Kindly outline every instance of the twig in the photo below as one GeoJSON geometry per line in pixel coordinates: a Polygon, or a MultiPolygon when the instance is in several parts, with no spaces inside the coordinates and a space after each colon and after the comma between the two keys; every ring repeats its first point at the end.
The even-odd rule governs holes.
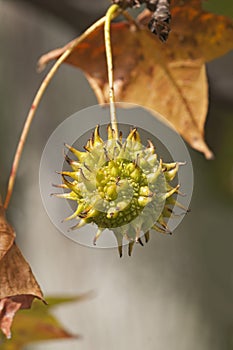
{"type": "Polygon", "coordinates": [[[140,30],[140,26],[137,20],[130,15],[125,9],[123,12],[122,10],[122,14],[129,23],[130,24],[134,26],[136,28],[134,29],[140,30]]]}
{"type": "Polygon", "coordinates": [[[47,87],[60,66],[67,58],[78,44],[83,41],[86,37],[100,26],[104,24],[105,20],[105,17],[102,17],[85,31],[82,35],[75,39],[70,46],[55,63],[43,81],[37,92],[33,101],[25,122],[20,138],[15,154],[8,182],[8,187],[6,196],[4,204],[4,208],[7,209],[12,195],[16,176],[19,164],[24,146],[26,139],[30,129],[30,127],[35,115],[35,113],[44,94],[47,87]]]}
{"type": "Polygon", "coordinates": [[[105,17],[106,17],[104,29],[105,41],[106,54],[107,64],[108,73],[109,89],[109,94],[110,112],[111,124],[112,128],[115,132],[115,138],[118,139],[118,128],[116,115],[115,100],[114,88],[113,69],[112,55],[111,42],[110,31],[111,21],[114,15],[119,13],[120,8],[119,6],[115,4],[110,7],[107,12],[105,17]]]}

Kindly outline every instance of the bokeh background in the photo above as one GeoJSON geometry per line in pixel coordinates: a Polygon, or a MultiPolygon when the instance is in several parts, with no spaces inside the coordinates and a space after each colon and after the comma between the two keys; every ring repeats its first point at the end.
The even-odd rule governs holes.
{"type": "MultiPolygon", "coordinates": [[[[194,190],[190,214],[186,216],[171,238],[155,233],[146,248],[136,247],[132,258],[119,259],[116,250],[86,248],[72,242],[57,231],[50,221],[43,207],[39,190],[39,163],[44,146],[52,131],[66,118],[78,110],[96,104],[96,99],[81,71],[68,66],[63,65],[52,82],[43,99],[29,135],[18,174],[14,195],[8,211],[8,218],[17,230],[17,241],[46,295],[57,294],[79,294],[94,290],[95,297],[78,304],[71,304],[56,309],[55,313],[68,330],[83,335],[81,340],[50,342],[28,346],[28,350],[91,350],[95,349],[108,350],[144,349],[151,350],[229,350],[233,348],[233,157],[233,52],[208,64],[207,68],[210,85],[210,106],[206,126],[206,139],[215,154],[215,161],[206,161],[202,155],[190,149],[195,177],[194,190]]],[[[39,75],[35,69],[38,58],[50,49],[62,46],[76,36],[102,14],[108,7],[109,1],[77,0],[73,1],[37,0],[0,0],[0,193],[4,196],[13,156],[25,118],[34,95],[45,73],[39,75]]],[[[233,17],[233,7],[230,1],[225,0],[219,6],[219,1],[210,1],[204,5],[213,10],[233,17]]]]}

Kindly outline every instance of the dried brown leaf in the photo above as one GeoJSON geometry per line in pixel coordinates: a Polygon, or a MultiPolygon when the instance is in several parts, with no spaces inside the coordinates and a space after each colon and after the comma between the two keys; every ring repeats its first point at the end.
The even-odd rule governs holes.
{"type": "Polygon", "coordinates": [[[15,234],[13,229],[7,222],[5,218],[5,211],[2,205],[0,203],[0,261],[4,256],[13,244],[15,239],[15,234]]]}
{"type": "Polygon", "coordinates": [[[192,8],[197,8],[195,9],[201,10],[202,6],[201,0],[171,0],[171,10],[174,7],[180,7],[185,6],[183,7],[192,6],[192,8]]]}
{"type": "Polygon", "coordinates": [[[72,339],[76,339],[80,337],[78,335],[74,335],[65,329],[59,321],[51,312],[51,308],[57,305],[63,305],[64,303],[81,301],[89,298],[90,294],[81,295],[72,297],[65,297],[67,296],[59,297],[55,296],[46,298],[48,302],[47,306],[37,300],[36,299],[31,308],[30,312],[21,310],[16,314],[12,328],[12,339],[8,340],[4,339],[1,345],[1,350],[20,350],[25,349],[25,346],[32,343],[46,341],[51,340],[72,339]]]}
{"type": "Polygon", "coordinates": [[[34,298],[44,299],[40,288],[28,264],[14,241],[15,237],[14,229],[11,226],[7,221],[5,215],[5,211],[2,205],[0,205],[0,328],[5,335],[9,338],[11,334],[10,331],[11,326],[15,313],[20,309],[30,308],[34,298]]]}
{"type": "MultiPolygon", "coordinates": [[[[162,43],[152,34],[148,30],[146,26],[151,15],[147,10],[141,14],[138,19],[141,30],[126,22],[112,24],[111,30],[114,66],[114,85],[116,97],[116,101],[135,103],[159,112],[169,121],[192,147],[199,151],[203,152],[208,159],[212,157],[212,153],[204,141],[204,127],[208,106],[208,87],[204,63],[226,53],[233,48],[233,22],[225,17],[201,11],[201,0],[177,1],[172,2],[172,29],[169,39],[166,44],[162,43]]],[[[103,31],[103,25],[81,42],[67,59],[66,62],[82,69],[95,92],[99,103],[105,103],[109,101],[108,84],[103,31]]],[[[45,66],[52,59],[56,59],[72,44],[70,43],[64,47],[51,52],[41,57],[39,67],[45,66]]]]}

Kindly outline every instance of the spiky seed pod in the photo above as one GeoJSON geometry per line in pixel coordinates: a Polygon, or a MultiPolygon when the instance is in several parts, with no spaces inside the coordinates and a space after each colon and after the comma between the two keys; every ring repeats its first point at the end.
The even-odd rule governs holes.
{"type": "Polygon", "coordinates": [[[99,128],[97,125],[92,137],[86,144],[84,153],[66,144],[67,149],[77,158],[73,160],[65,154],[65,159],[73,170],[61,172],[63,183],[60,187],[69,190],[69,193],[58,194],[58,197],[75,201],[77,205],[76,211],[64,220],[79,219],[79,223],[72,228],[79,228],[86,224],[93,223],[98,227],[93,243],[96,244],[97,239],[106,228],[110,229],[116,236],[120,257],[122,254],[123,238],[129,242],[129,255],[131,255],[134,243],[142,243],[141,236],[145,235],[145,242],[149,241],[149,232],[151,228],[163,233],[170,233],[166,221],[172,214],[172,208],[176,202],[172,195],[178,193],[179,186],[173,187],[169,184],[177,174],[179,163],[163,163],[157,156],[154,145],[149,140],[147,148],[142,145],[137,129],[133,129],[125,140],[115,138],[115,133],[109,125],[108,130],[108,139],[105,143],[99,135],[99,128]]]}

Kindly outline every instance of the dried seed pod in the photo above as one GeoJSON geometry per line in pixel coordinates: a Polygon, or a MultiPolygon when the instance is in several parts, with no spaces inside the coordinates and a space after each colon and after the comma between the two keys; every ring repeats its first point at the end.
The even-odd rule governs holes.
{"type": "MultiPolygon", "coordinates": [[[[148,25],[148,26],[152,33],[156,34],[163,43],[167,40],[170,30],[171,15],[170,12],[170,0],[158,0],[156,6],[156,8],[148,25]]],[[[149,4],[147,7],[150,9],[149,4]]]]}
{"type": "Polygon", "coordinates": [[[152,33],[158,36],[161,41],[164,42],[167,40],[170,30],[171,15],[170,10],[170,0],[112,0],[113,3],[119,5],[123,9],[130,7],[140,7],[144,3],[148,9],[153,13],[150,21],[148,26],[152,33]]]}

